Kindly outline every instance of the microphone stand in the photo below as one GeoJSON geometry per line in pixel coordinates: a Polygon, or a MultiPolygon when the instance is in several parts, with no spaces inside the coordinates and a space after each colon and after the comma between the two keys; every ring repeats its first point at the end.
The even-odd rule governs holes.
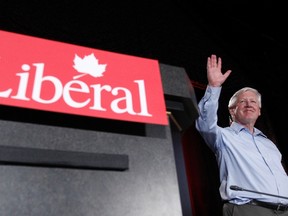
{"type": "Polygon", "coordinates": [[[231,191],[232,190],[241,191],[245,191],[259,194],[271,196],[279,198],[288,199],[288,197],[277,195],[267,193],[255,191],[242,188],[238,186],[234,185],[230,186],[231,191]]]}

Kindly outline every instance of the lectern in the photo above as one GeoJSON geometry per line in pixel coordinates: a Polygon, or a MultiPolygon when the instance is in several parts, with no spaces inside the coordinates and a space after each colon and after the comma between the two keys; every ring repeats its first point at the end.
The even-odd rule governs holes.
{"type": "Polygon", "coordinates": [[[158,125],[64,114],[1,105],[0,111],[0,216],[7,216],[169,216],[192,215],[189,198],[188,184],[185,172],[185,165],[181,143],[181,133],[193,123],[198,114],[194,90],[184,69],[179,67],[163,64],[159,64],[161,75],[169,125],[158,125]]]}

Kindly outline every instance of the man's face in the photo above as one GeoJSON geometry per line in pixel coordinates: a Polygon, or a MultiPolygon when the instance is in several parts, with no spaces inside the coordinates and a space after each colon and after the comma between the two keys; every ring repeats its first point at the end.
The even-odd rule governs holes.
{"type": "Polygon", "coordinates": [[[250,91],[246,91],[239,96],[235,107],[234,108],[230,110],[230,115],[234,116],[234,120],[239,123],[244,125],[249,124],[254,124],[261,113],[261,111],[258,100],[257,101],[257,96],[254,92],[250,91]]]}

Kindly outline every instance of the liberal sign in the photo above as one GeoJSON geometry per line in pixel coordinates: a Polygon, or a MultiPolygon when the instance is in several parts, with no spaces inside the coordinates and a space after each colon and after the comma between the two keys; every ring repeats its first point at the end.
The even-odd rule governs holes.
{"type": "Polygon", "coordinates": [[[0,71],[1,75],[0,84],[0,104],[33,109],[79,115],[127,121],[167,125],[168,123],[159,67],[159,61],[116,53],[34,37],[5,31],[0,31],[0,71]]]}

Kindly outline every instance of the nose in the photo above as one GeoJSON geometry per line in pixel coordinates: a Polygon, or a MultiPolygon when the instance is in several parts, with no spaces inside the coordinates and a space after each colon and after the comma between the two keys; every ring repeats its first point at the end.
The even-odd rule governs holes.
{"type": "Polygon", "coordinates": [[[251,106],[251,102],[247,100],[246,102],[245,100],[245,106],[251,107],[249,106],[251,106]]]}

